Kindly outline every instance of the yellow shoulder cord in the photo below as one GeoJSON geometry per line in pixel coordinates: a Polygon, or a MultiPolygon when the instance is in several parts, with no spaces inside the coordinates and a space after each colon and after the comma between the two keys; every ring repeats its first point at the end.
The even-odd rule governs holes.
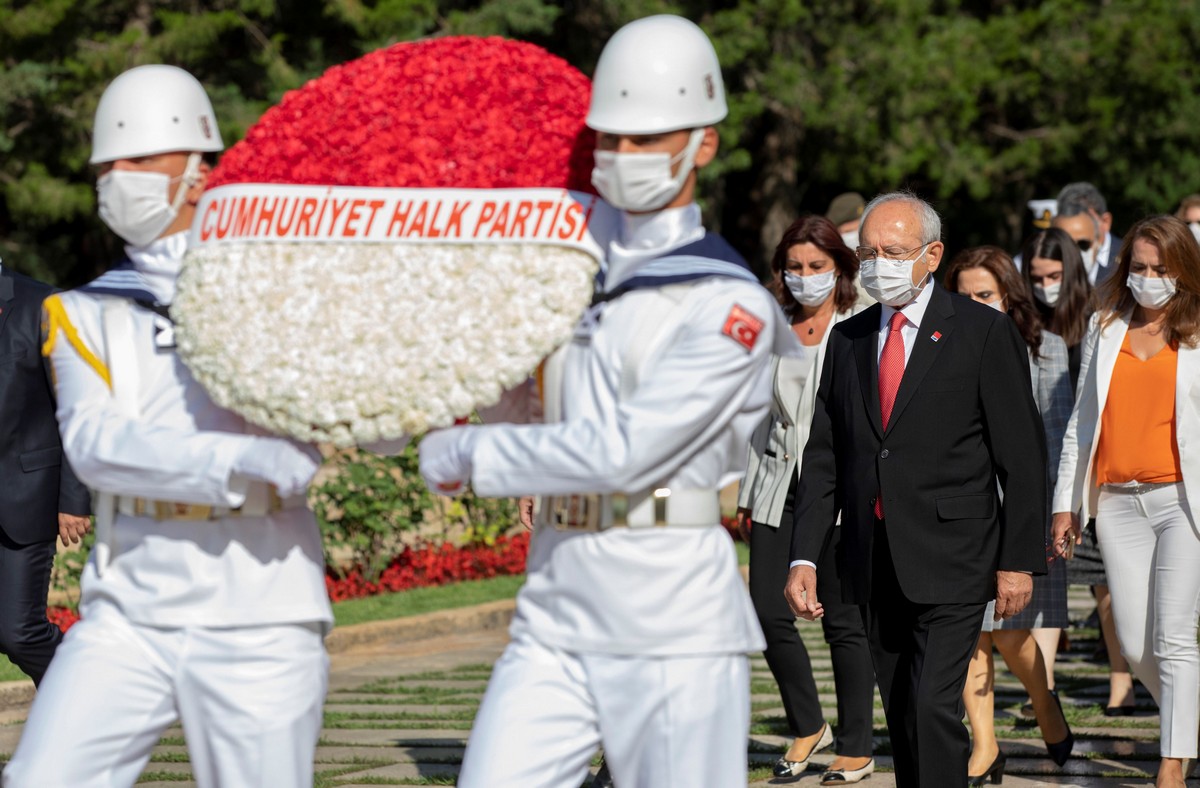
{"type": "Polygon", "coordinates": [[[83,342],[68,315],[59,295],[55,294],[46,298],[43,304],[45,313],[43,327],[46,339],[42,347],[42,356],[49,358],[56,344],[57,336],[60,331],[65,335],[69,343],[79,355],[101,378],[111,391],[112,385],[110,373],[104,362],[93,353],[83,342]]]}

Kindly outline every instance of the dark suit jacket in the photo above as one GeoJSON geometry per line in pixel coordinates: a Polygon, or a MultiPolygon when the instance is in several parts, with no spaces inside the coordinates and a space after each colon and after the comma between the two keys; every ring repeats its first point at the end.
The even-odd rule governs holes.
{"type": "Polygon", "coordinates": [[[1117,259],[1122,245],[1123,239],[1110,232],[1107,237],[1110,243],[1107,259],[1099,261],[1099,269],[1097,273],[1095,285],[1098,286],[1102,283],[1115,272],[1117,265],[1117,259]]]}
{"type": "Polygon", "coordinates": [[[58,534],[57,512],[85,515],[90,513],[90,493],[76,478],[63,456],[55,413],[53,391],[40,350],[41,307],[44,298],[52,292],[52,287],[16,273],[0,266],[0,480],[0,529],[11,541],[22,544],[53,540],[58,534]]]}
{"type": "Polygon", "coordinates": [[[840,510],[842,519],[841,556],[844,599],[860,604],[870,601],[875,498],[882,490],[884,514],[892,555],[873,558],[893,561],[902,590],[911,601],[924,604],[984,602],[994,597],[996,569],[1046,572],[1044,536],[1048,512],[1048,479],[1044,432],[1032,394],[1026,346],[1010,317],[930,284],[934,288],[900,386],[887,432],[882,431],[878,383],[878,348],[881,307],[876,305],[832,328],[809,439],[804,452],[790,559],[817,562],[840,510]],[[1006,494],[1001,506],[997,481],[1006,494]]]}

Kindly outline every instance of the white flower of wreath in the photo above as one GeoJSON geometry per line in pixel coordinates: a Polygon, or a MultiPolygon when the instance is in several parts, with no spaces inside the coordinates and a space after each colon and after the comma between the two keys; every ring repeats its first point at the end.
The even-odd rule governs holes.
{"type": "Polygon", "coordinates": [[[307,442],[330,442],[342,447],[418,434],[497,402],[503,390],[520,382],[557,346],[567,339],[589,299],[597,263],[591,255],[570,248],[532,244],[314,244],[254,242],[203,246],[189,250],[172,309],[180,355],[214,400],[263,428],[307,442]]]}

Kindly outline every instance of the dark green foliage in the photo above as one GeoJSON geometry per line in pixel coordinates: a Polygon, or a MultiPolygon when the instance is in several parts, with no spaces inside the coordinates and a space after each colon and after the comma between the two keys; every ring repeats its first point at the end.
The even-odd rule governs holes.
{"type": "Polygon", "coordinates": [[[94,176],[87,165],[91,117],[102,89],[115,75],[134,65],[161,61],[187,67],[209,87],[227,145],[237,140],[264,109],[329,66],[398,41],[445,34],[497,34],[533,40],[590,73],[605,39],[629,18],[667,11],[688,15],[710,31],[725,67],[732,113],[722,128],[723,155],[704,177],[704,203],[711,221],[753,259],[763,261],[783,228],[799,211],[822,211],[833,194],[852,188],[867,194],[906,185],[933,199],[945,215],[951,254],[966,243],[997,242],[1014,249],[1027,227],[1026,199],[1053,196],[1068,180],[1093,180],[1108,197],[1120,232],[1146,213],[1172,211],[1181,196],[1200,189],[1200,17],[1190,0],[1114,0],[1101,4],[1070,0],[879,0],[728,0],[724,2],[645,0],[220,0],[209,2],[151,0],[0,0],[0,254],[10,266],[67,286],[89,280],[119,254],[119,244],[95,219],[94,176]]]}

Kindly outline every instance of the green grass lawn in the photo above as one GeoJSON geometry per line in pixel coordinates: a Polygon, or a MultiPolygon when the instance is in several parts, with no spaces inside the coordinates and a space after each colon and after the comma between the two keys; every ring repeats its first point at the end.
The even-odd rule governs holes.
{"type": "Polygon", "coordinates": [[[7,656],[0,655],[0,682],[24,680],[28,680],[28,678],[21,670],[11,663],[7,656]]]}
{"type": "Polygon", "coordinates": [[[343,626],[371,621],[406,617],[446,609],[465,607],[514,597],[524,580],[524,574],[455,583],[443,586],[423,588],[333,603],[336,625],[343,626]]]}

